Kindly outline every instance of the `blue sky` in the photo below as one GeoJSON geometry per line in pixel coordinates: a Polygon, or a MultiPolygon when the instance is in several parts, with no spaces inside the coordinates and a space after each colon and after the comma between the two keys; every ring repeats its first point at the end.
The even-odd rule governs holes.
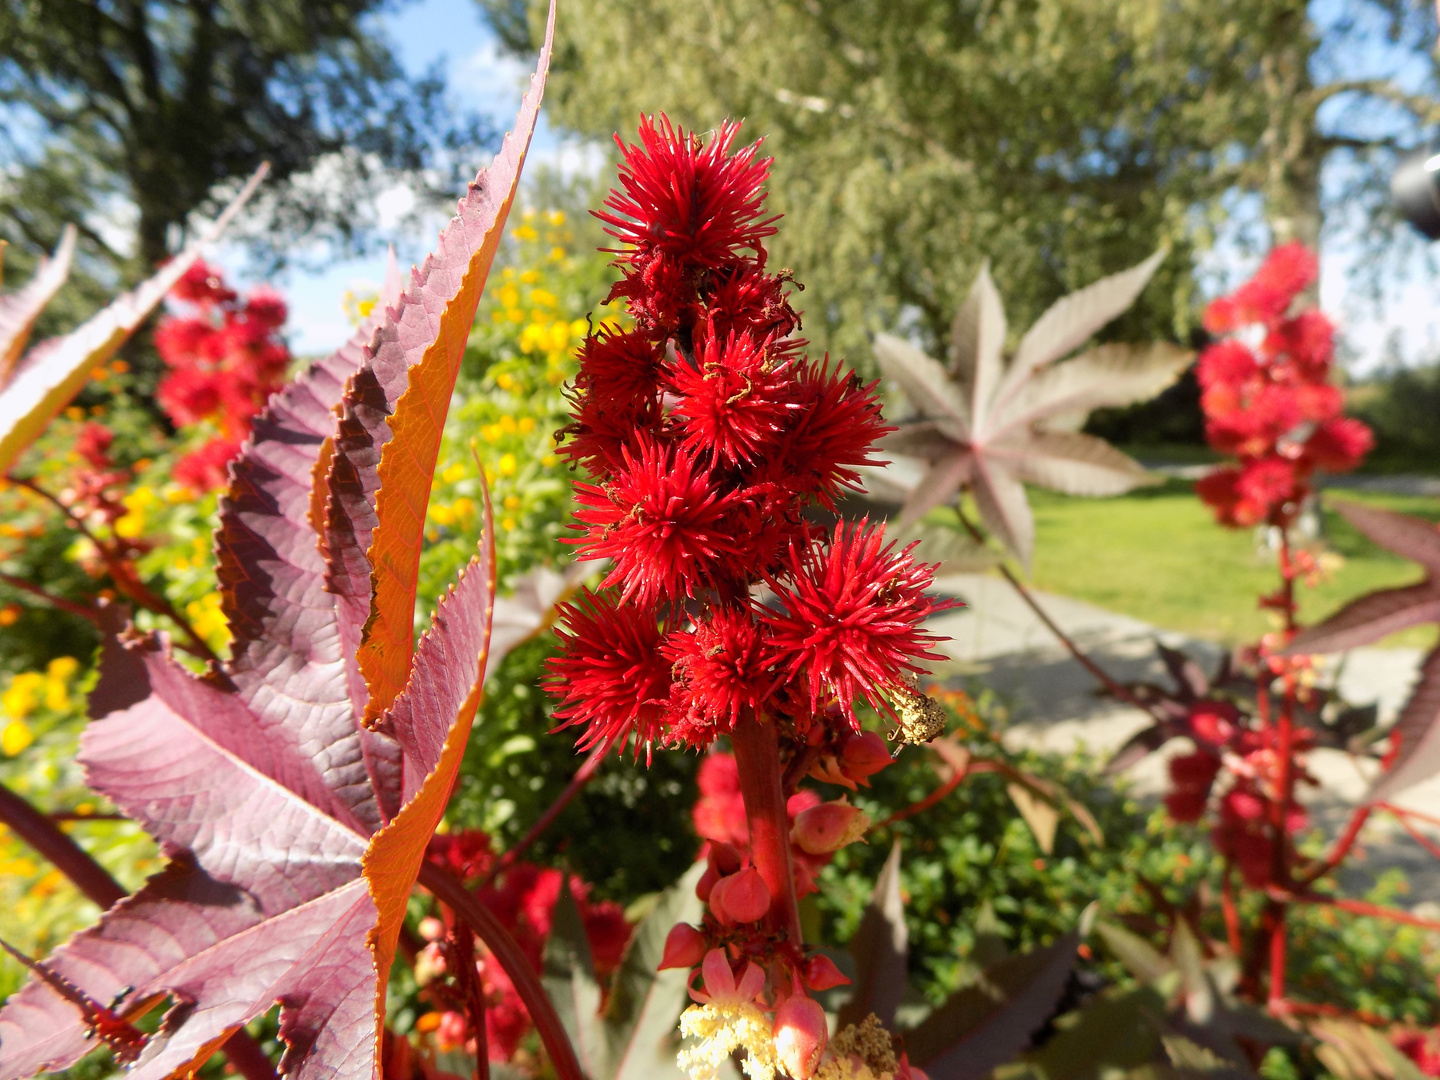
{"type": "MultiPolygon", "coordinates": [[[[447,76],[449,95],[458,105],[490,117],[500,132],[512,125],[531,68],[516,60],[501,55],[473,0],[416,0],[380,18],[381,32],[392,41],[405,68],[418,75],[439,59],[447,76]]],[[[345,339],[351,330],[342,308],[343,295],[350,289],[374,291],[384,276],[384,255],[334,261],[322,271],[290,270],[275,282],[290,300],[291,316],[287,331],[293,351],[302,356],[329,351],[345,339]]],[[[581,149],[562,140],[548,127],[543,114],[532,148],[531,162],[574,157],[581,149]]],[[[393,213],[406,211],[412,203],[407,192],[396,190],[378,202],[382,222],[393,213]]],[[[242,259],[238,251],[222,248],[218,253],[221,264],[230,266],[242,259]]],[[[426,244],[414,246],[423,253],[442,221],[427,223],[426,244]]]]}
{"type": "MultiPolygon", "coordinates": [[[[391,38],[405,67],[416,74],[438,60],[442,62],[454,102],[492,117],[497,130],[506,130],[513,120],[530,66],[502,54],[472,0],[414,0],[380,19],[381,32],[391,38]]],[[[1357,250],[1342,239],[1328,245],[1322,255],[1321,306],[1341,324],[1342,337],[1358,371],[1374,366],[1392,349],[1410,360],[1440,358],[1440,280],[1426,270],[1417,245],[1401,264],[1405,272],[1387,283],[1385,302],[1379,307],[1350,280],[1357,250]]],[[[291,270],[276,282],[291,300],[290,340],[296,354],[308,355],[331,350],[347,336],[350,327],[340,306],[347,289],[373,290],[383,277],[384,257],[336,260],[320,272],[291,270]]],[[[562,138],[548,126],[543,110],[530,161],[564,162],[575,168],[601,159],[597,150],[562,138]]],[[[1215,290],[1239,283],[1255,267],[1259,256],[1243,254],[1238,245],[1222,240],[1204,262],[1208,282],[1215,290]]],[[[1395,55],[1378,46],[1358,54],[1347,49],[1343,62],[1348,74],[1395,75],[1395,55]]],[[[408,193],[396,190],[378,203],[381,217],[408,208],[408,193]]],[[[1323,22],[1327,9],[1344,10],[1345,0],[1319,0],[1314,12],[1323,22]]],[[[239,268],[240,252],[223,248],[217,253],[222,264],[239,268]]],[[[427,226],[427,242],[441,223],[438,218],[427,226]]],[[[428,243],[413,245],[416,251],[428,250],[428,243]]]]}

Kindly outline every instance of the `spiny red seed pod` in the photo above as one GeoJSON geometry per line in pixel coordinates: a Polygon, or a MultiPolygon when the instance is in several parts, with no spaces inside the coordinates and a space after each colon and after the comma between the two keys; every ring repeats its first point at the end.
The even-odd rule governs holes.
{"type": "Polygon", "coordinates": [[[781,1064],[795,1080],[811,1080],[818,1068],[828,1040],[827,1024],[823,1008],[814,1000],[798,994],[786,1000],[777,1011],[773,1032],[776,1054],[781,1064]]]}
{"type": "Polygon", "coordinates": [[[827,956],[815,955],[806,960],[801,974],[805,984],[811,991],[821,991],[848,984],[853,981],[845,976],[827,956]]]}
{"type": "Polygon", "coordinates": [[[792,841],[808,854],[815,855],[829,854],[862,838],[870,823],[869,817],[860,809],[849,804],[845,798],[806,809],[797,815],[791,834],[792,841]]]}
{"type": "Polygon", "coordinates": [[[701,963],[706,951],[706,942],[699,930],[687,923],[675,924],[667,936],[662,959],[656,970],[664,970],[674,968],[692,968],[701,963]]]}

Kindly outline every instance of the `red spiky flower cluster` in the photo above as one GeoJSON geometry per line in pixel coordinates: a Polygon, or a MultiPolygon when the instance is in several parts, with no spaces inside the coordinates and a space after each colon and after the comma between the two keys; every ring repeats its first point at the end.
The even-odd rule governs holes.
{"type": "Polygon", "coordinates": [[[612,250],[623,275],[607,299],[625,299],[636,328],[593,332],[582,349],[562,454],[591,477],[576,486],[580,557],[613,560],[599,593],[586,593],[561,612],[562,653],[551,664],[560,721],[585,728],[580,744],[681,744],[702,748],[746,718],[776,720],[800,738],[827,716],[857,730],[855,698],[892,712],[887,697],[921,669],[931,639],[919,624],[942,604],[924,596],[934,570],[884,542],[881,525],[841,523],[830,536],[804,516],[814,506],[832,511],[886,430],[874,389],[838,366],[805,358],[785,273],[767,273],[763,240],[776,230],[763,211],[769,159],[759,157],[759,143],[731,152],[739,124],[727,123],[707,142],[661,119],[641,123],[639,146],[622,146],[621,186],[598,215],[622,246],[612,250]],[[755,598],[767,586],[774,599],[755,598]]]}
{"type": "Polygon", "coordinates": [[[236,455],[268,398],[283,386],[292,355],[279,333],[287,317],[287,304],[276,291],[262,286],[243,299],[225,284],[221,271],[198,260],[172,290],[171,297],[187,309],[185,314],[167,316],[156,329],[155,345],[169,371],[159,384],[157,398],[169,418],[180,427],[207,423],[214,432],[209,440],[177,462],[174,475],[178,481],[201,492],[221,487],[227,482],[227,465],[236,455]]]}
{"type": "Polygon", "coordinates": [[[1297,297],[1318,279],[1316,256],[1303,246],[1293,242],[1273,250],[1253,278],[1230,295],[1215,300],[1205,312],[1205,326],[1211,333],[1232,333],[1258,323],[1260,334],[1258,349],[1233,336],[1212,345],[1200,357],[1198,372],[1208,441],[1214,449],[1239,457],[1239,465],[1214,471],[1197,484],[1197,494],[1214,509],[1221,524],[1242,527],[1263,523],[1282,526],[1292,518],[1309,492],[1316,468],[1343,473],[1356,467],[1372,445],[1372,434],[1362,422],[1342,416],[1343,396],[1330,380],[1334,355],[1332,323],[1313,308],[1289,315],[1297,297]]]}

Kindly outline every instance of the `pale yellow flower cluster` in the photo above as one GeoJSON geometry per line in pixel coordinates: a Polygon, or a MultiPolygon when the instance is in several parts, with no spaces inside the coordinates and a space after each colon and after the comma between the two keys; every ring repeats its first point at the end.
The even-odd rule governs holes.
{"type": "Polygon", "coordinates": [[[754,1080],[774,1080],[779,1066],[775,1051],[770,1021],[753,1002],[719,1003],[713,1002],[703,1005],[692,1005],[681,1016],[679,1029],[682,1036],[697,1041],[697,1045],[684,1047],[678,1055],[678,1066],[694,1080],[713,1080],[721,1066],[736,1049],[742,1048],[748,1053],[743,1065],[744,1072],[754,1080]]]}

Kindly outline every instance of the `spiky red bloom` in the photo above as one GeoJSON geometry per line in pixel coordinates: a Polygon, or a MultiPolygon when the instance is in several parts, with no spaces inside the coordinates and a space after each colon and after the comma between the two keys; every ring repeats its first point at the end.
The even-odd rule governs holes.
{"type": "Polygon", "coordinates": [[[893,712],[882,692],[900,685],[908,675],[925,671],[916,661],[945,659],[926,650],[937,638],[919,627],[928,616],[953,605],[948,601],[936,602],[925,595],[936,567],[912,562],[913,544],[898,553],[893,543],[884,547],[884,527],[864,521],[852,524],[841,521],[828,545],[792,546],[789,553],[789,582],[766,578],[785,610],[765,610],[760,617],[769,629],[771,658],[785,676],[802,675],[808,687],[812,711],[832,695],[855,730],[860,730],[852,704],[861,694],[877,709],[893,712]]]}
{"type": "Polygon", "coordinates": [[[671,733],[674,740],[697,746],[709,745],[719,733],[727,732],[743,717],[758,715],[775,679],[769,672],[763,634],[749,612],[720,607],[706,620],[699,621],[693,631],[672,633],[667,638],[662,650],[672,662],[676,680],[672,690],[672,703],[680,715],[671,733]]]}
{"type": "Polygon", "coordinates": [[[737,333],[747,333],[756,340],[774,342],[779,352],[790,353],[805,345],[803,341],[785,341],[801,324],[800,317],[789,303],[789,293],[785,287],[791,280],[786,271],[776,276],[765,272],[766,254],[762,251],[755,259],[741,259],[731,267],[721,269],[707,279],[706,313],[716,337],[723,341],[737,333]]]}
{"type": "Polygon", "coordinates": [[[1313,253],[1301,243],[1293,242],[1273,249],[1252,279],[1228,296],[1219,298],[1206,308],[1203,325],[1212,333],[1228,332],[1247,324],[1258,322],[1269,324],[1281,318],[1297,296],[1318,279],[1318,261],[1313,253]]]}
{"type": "Polygon", "coordinates": [[[680,399],[672,410],[680,418],[686,446],[696,453],[710,451],[729,465],[749,463],[776,441],[793,406],[789,401],[792,377],[785,364],[777,368],[761,344],[747,335],[733,336],[723,342],[708,333],[697,344],[696,365],[681,364],[671,377],[672,387],[680,399]]]}
{"type": "Polygon", "coordinates": [[[606,403],[623,408],[641,408],[658,394],[660,367],[664,352],[645,336],[637,332],[603,329],[586,340],[579,353],[579,369],[575,382],[575,387],[606,403]]]}
{"type": "Polygon", "coordinates": [[[879,381],[867,384],[838,365],[832,368],[827,358],[820,366],[808,360],[795,364],[792,400],[796,408],[796,416],[777,451],[771,455],[766,479],[800,498],[813,497],[829,510],[845,488],[859,488],[859,474],[855,466],[884,463],[871,452],[874,441],[895,429],[884,420],[876,392],[879,381]]]}
{"type": "Polygon", "coordinates": [[[693,595],[722,577],[721,561],[737,552],[725,520],[734,498],[713,488],[708,472],[685,446],[659,443],[642,434],[636,452],[622,448],[623,464],[603,487],[584,483],[576,484],[577,518],[588,529],[581,543],[581,558],[612,558],[616,565],[602,586],[620,585],[623,599],[647,604],[693,595]]]}
{"type": "Polygon", "coordinates": [[[671,678],[670,664],[659,651],[662,636],[654,609],[620,602],[613,594],[594,594],[586,590],[574,602],[560,605],[557,632],[562,652],[549,660],[551,692],[562,696],[561,706],[554,713],[562,728],[583,725],[587,728],[576,744],[582,750],[601,743],[620,745],[634,733],[636,754],[642,742],[648,748],[661,737],[671,678]]]}
{"type": "Polygon", "coordinates": [[[759,220],[770,159],[759,157],[759,141],[731,155],[730,148],[741,125],[727,121],[707,144],[682,128],[676,129],[662,113],[658,124],[649,116],[640,120],[640,146],[627,145],[616,136],[623,158],[619,174],[624,193],[613,191],[604,204],[614,212],[597,211],[595,215],[609,226],[606,231],[633,249],[627,255],[634,261],[648,263],[655,254],[688,268],[711,269],[733,260],[741,248],[755,248],[764,237],[774,234],[773,219],[759,220]]]}

